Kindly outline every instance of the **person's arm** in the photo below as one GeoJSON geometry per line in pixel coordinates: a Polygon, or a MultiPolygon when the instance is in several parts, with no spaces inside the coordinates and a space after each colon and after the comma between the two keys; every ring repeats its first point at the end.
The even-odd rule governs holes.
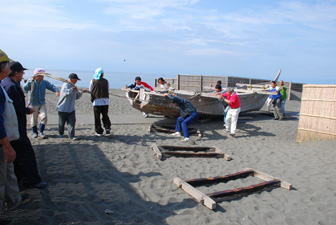
{"type": "Polygon", "coordinates": [[[127,87],[127,88],[131,88],[131,89],[135,88],[136,84],[134,83],[128,86],[127,87]]]}
{"type": "Polygon", "coordinates": [[[16,153],[10,144],[10,143],[8,139],[4,123],[3,113],[4,111],[5,99],[1,89],[0,94],[0,142],[3,148],[3,150],[5,157],[5,162],[8,163],[9,163],[14,161],[16,157],[16,153]]]}
{"type": "Polygon", "coordinates": [[[31,79],[29,80],[24,84],[23,89],[26,91],[30,91],[31,87],[32,80],[31,79]]]}
{"type": "Polygon", "coordinates": [[[154,91],[154,89],[149,85],[145,82],[141,82],[141,84],[145,85],[144,86],[152,91],[154,91]]]}
{"type": "Polygon", "coordinates": [[[231,96],[230,99],[231,100],[225,99],[224,100],[225,102],[229,104],[234,103],[236,101],[237,95],[235,94],[231,96]]]}
{"type": "Polygon", "coordinates": [[[60,96],[60,93],[58,88],[54,85],[47,81],[43,81],[46,83],[46,88],[51,91],[55,92],[57,96],[60,96]]]}
{"type": "MultiPolygon", "coordinates": [[[[76,90],[78,90],[76,85],[75,87],[74,85],[73,90],[74,91],[75,91],[76,96],[76,100],[80,98],[82,95],[82,93],[78,91],[76,90]]],[[[84,92],[83,91],[83,93],[84,93],[84,92]]]]}

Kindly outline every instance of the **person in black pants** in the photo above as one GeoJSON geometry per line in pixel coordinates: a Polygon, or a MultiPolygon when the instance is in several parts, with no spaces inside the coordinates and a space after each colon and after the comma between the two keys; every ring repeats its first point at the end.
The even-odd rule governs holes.
{"type": "Polygon", "coordinates": [[[41,180],[38,170],[34,151],[30,141],[27,135],[26,127],[27,123],[26,114],[31,114],[34,110],[31,108],[25,106],[25,97],[22,89],[20,85],[24,72],[25,68],[18,62],[13,62],[10,67],[11,71],[8,77],[2,81],[2,85],[6,91],[9,97],[13,100],[13,104],[17,115],[20,138],[19,140],[11,141],[11,144],[14,149],[16,153],[16,158],[14,162],[14,171],[19,183],[20,184],[26,187],[32,187],[42,189],[46,187],[47,183],[41,180]]]}
{"type": "Polygon", "coordinates": [[[100,115],[102,115],[102,120],[105,131],[105,134],[110,134],[111,130],[111,123],[108,115],[109,101],[109,84],[107,80],[108,79],[102,78],[104,77],[104,73],[102,69],[101,68],[97,68],[93,77],[93,78],[90,83],[89,91],[91,94],[91,102],[93,102],[94,113],[95,127],[96,136],[102,136],[104,131],[101,125],[101,122],[100,115]]]}

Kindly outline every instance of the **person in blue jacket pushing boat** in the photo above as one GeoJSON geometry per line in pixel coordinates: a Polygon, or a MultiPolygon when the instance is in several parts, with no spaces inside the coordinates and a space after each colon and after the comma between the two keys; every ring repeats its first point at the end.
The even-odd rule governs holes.
{"type": "Polygon", "coordinates": [[[176,126],[175,129],[175,133],[171,134],[174,136],[181,136],[181,130],[183,133],[184,137],[183,142],[186,142],[190,140],[189,136],[188,127],[191,124],[195,122],[199,119],[199,116],[196,110],[190,101],[186,99],[179,97],[174,94],[170,94],[166,93],[163,96],[167,97],[173,100],[173,104],[180,109],[180,117],[177,118],[176,126]]]}

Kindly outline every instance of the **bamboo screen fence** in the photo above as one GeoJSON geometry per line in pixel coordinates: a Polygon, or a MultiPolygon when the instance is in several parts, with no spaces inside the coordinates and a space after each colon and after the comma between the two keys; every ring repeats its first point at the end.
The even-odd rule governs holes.
{"type": "Polygon", "coordinates": [[[301,106],[299,123],[297,139],[297,142],[307,142],[321,140],[336,140],[336,85],[308,85],[303,85],[303,90],[301,102],[301,106]]]}

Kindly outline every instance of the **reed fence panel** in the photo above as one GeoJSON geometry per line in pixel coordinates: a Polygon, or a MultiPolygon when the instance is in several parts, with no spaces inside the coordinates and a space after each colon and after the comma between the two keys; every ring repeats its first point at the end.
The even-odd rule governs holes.
{"type": "Polygon", "coordinates": [[[306,84],[308,85],[303,85],[303,89],[301,103],[300,116],[298,129],[297,142],[306,142],[322,140],[336,140],[336,85],[314,85],[306,84]]]}

